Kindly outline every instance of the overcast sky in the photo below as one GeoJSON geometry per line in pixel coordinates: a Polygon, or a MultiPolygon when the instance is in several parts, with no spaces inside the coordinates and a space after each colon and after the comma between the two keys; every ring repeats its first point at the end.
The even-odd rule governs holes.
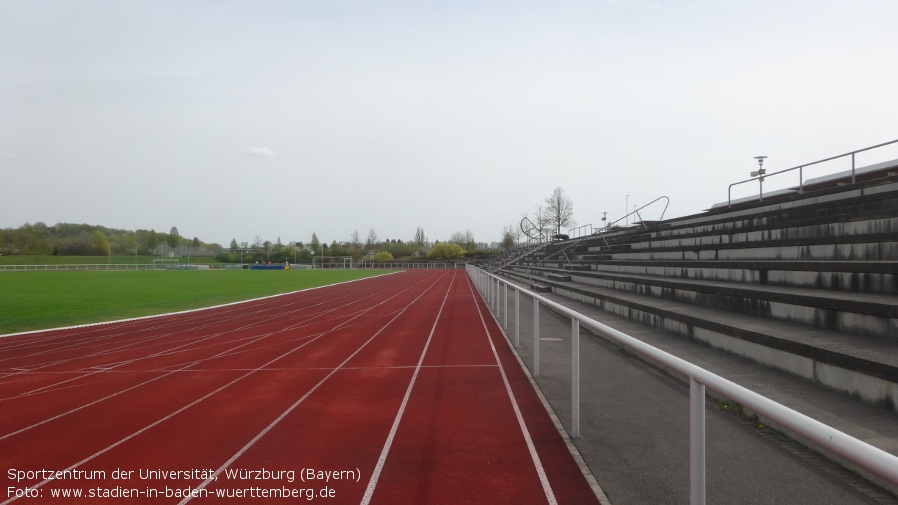
{"type": "MultiPolygon", "coordinates": [[[[419,225],[431,240],[446,240],[453,232],[471,230],[477,242],[499,241],[503,227],[519,222],[560,185],[573,202],[577,225],[600,224],[603,211],[612,219],[663,195],[671,198],[666,218],[698,213],[727,198],[727,185],[749,177],[757,155],[768,155],[766,166],[771,172],[898,138],[898,44],[895,37],[896,0],[727,0],[441,1],[184,1],[0,0],[0,228],[16,228],[27,222],[96,224],[114,228],[167,230],[176,225],[182,236],[220,243],[261,240],[347,240],[356,229],[363,240],[373,228],[380,239],[412,239],[419,225]]],[[[895,149],[859,157],[858,166],[898,157],[895,149]]],[[[757,186],[744,185],[733,196],[756,194],[757,186]]],[[[847,162],[809,175],[851,168],[847,162]]],[[[661,207],[644,212],[646,219],[660,217],[661,207]]]]}

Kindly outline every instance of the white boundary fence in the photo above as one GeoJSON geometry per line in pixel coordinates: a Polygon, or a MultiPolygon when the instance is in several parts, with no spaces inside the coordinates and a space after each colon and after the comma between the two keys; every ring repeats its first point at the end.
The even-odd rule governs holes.
{"type": "Polygon", "coordinates": [[[47,264],[43,265],[0,265],[0,271],[104,271],[133,270],[158,270],[184,268],[184,264],[177,267],[169,265],[165,266],[158,264],[47,264]]]}
{"type": "Polygon", "coordinates": [[[368,264],[358,268],[367,269],[395,269],[402,270],[425,269],[454,269],[465,268],[467,264],[462,262],[390,262],[378,263],[377,262],[368,264]]]}
{"type": "MultiPolygon", "coordinates": [[[[252,264],[242,264],[216,263],[214,264],[192,264],[188,265],[180,264],[179,266],[154,264],[57,264],[35,265],[0,265],[0,272],[9,271],[107,271],[136,270],[182,270],[187,266],[190,270],[204,269],[221,270],[248,269],[252,264]]],[[[466,263],[460,262],[387,262],[369,264],[359,268],[370,269],[391,269],[400,270],[423,269],[458,269],[466,267],[466,263]]],[[[312,267],[308,264],[290,264],[292,269],[320,268],[320,263],[312,267]]],[[[325,264],[326,269],[333,269],[350,268],[347,264],[325,264]]]]}
{"type": "Polygon", "coordinates": [[[503,326],[508,329],[508,290],[514,290],[514,346],[520,347],[520,297],[522,293],[533,300],[533,360],[532,375],[539,378],[539,309],[542,304],[557,313],[571,318],[572,356],[571,384],[572,402],[571,438],[578,438],[580,434],[580,413],[579,326],[582,325],[598,335],[624,346],[630,351],[688,377],[690,386],[690,505],[702,505],[706,504],[705,455],[705,397],[707,388],[775,422],[799,436],[863,469],[893,486],[898,486],[898,457],[881,450],[732,382],[541,296],[473,266],[468,266],[467,271],[490,309],[496,316],[503,315],[503,326]]]}

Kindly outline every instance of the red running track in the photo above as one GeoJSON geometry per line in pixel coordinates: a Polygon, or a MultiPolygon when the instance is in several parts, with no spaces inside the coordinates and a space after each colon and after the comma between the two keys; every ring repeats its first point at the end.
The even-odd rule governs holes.
{"type": "Polygon", "coordinates": [[[592,504],[597,499],[499,329],[465,273],[457,270],[411,271],[196,312],[73,329],[0,337],[0,466],[3,482],[0,503],[96,504],[183,503],[212,504],[316,502],[330,504],[498,504],[592,504]]]}

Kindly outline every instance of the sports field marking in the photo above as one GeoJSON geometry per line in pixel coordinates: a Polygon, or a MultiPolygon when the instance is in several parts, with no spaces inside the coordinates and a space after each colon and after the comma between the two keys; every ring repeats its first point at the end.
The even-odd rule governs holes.
{"type": "MultiPolygon", "coordinates": [[[[143,382],[129,387],[88,403],[22,428],[4,435],[0,436],[0,440],[5,439],[35,428],[61,418],[120,395],[156,381],[173,374],[181,372],[188,372],[193,373],[201,370],[187,369],[206,361],[224,355],[237,348],[245,346],[258,341],[271,335],[271,333],[252,339],[248,342],[245,342],[238,346],[233,348],[200,360],[195,360],[177,365],[173,365],[176,367],[173,371],[170,366],[162,370],[153,370],[149,372],[157,372],[161,371],[166,373],[143,382]]],[[[312,336],[306,336],[302,339],[316,339],[324,335],[326,331],[312,336]]],[[[375,306],[371,306],[355,314],[361,315],[371,310],[375,306]]],[[[15,397],[0,399],[0,401],[8,400],[27,395],[28,393],[23,393],[15,397]]],[[[347,320],[334,327],[331,331],[346,325],[348,321],[347,320]]],[[[27,371],[23,370],[19,373],[48,373],[46,372],[34,372],[34,369],[27,371]]],[[[259,369],[240,369],[236,371],[249,371],[251,374],[259,369]]],[[[49,366],[54,364],[58,364],[68,360],[61,360],[44,365],[49,366]]],[[[67,374],[73,373],[73,371],[56,372],[54,373],[67,374]]],[[[102,371],[107,373],[112,372],[116,370],[109,369],[102,371]]],[[[166,325],[157,325],[152,328],[158,328],[166,325]]],[[[227,332],[220,332],[214,335],[220,335],[227,332]]],[[[320,305],[326,302],[322,302],[314,305],[320,305]]],[[[293,325],[287,328],[292,328],[296,325],[293,325]]]]}
{"type": "MultiPolygon", "coordinates": [[[[314,386],[269,424],[222,465],[208,478],[194,488],[198,491],[204,489],[235,461],[254,445],[334,375],[392,324],[397,319],[402,315],[434,286],[441,280],[438,279],[404,307],[396,312],[392,318],[368,339],[364,342],[348,357],[331,371],[314,386]]],[[[189,502],[197,493],[192,493],[180,501],[178,505],[183,505],[189,502]]],[[[365,313],[387,301],[386,300],[361,312],[365,313]]]]}
{"type": "Polygon", "coordinates": [[[476,301],[474,290],[470,279],[468,279],[468,286],[472,297],[475,301],[476,308],[495,360],[497,364],[510,402],[513,408],[533,463],[549,504],[552,505],[557,505],[557,501],[548,479],[541,461],[519,408],[518,404],[507,377],[504,367],[501,362],[496,349],[490,332],[479,305],[476,301]]]}
{"type": "Polygon", "coordinates": [[[139,384],[134,385],[106,396],[46,419],[7,434],[0,436],[0,440],[5,439],[35,428],[61,418],[115,397],[179,372],[191,366],[196,363],[188,363],[181,368],[155,377],[139,384]]]}
{"type": "MultiPolygon", "coordinates": [[[[255,326],[270,323],[271,317],[261,317],[264,313],[274,311],[281,317],[284,313],[283,307],[263,309],[256,313],[257,319],[238,327],[208,335],[195,337],[177,346],[130,360],[103,365],[96,365],[89,368],[89,372],[10,397],[0,399],[5,400],[56,391],[63,389],[64,385],[87,378],[91,376],[142,360],[151,359],[179,352],[184,349],[193,350],[200,348],[196,344],[214,339],[220,336],[246,330],[255,326]]],[[[360,299],[354,299],[345,304],[312,314],[304,321],[263,335],[250,343],[275,334],[298,328],[314,320],[358,302],[360,299]]],[[[140,348],[135,344],[127,344],[96,352],[68,360],[56,361],[30,370],[34,371],[45,366],[51,366],[84,358],[100,356],[129,348],[140,348]]],[[[190,329],[198,329],[232,319],[240,315],[229,315],[225,317],[218,315],[212,315],[209,321],[191,327],[190,329]]],[[[297,308],[285,312],[295,312],[330,303],[334,300],[326,300],[310,305],[304,305],[300,302],[292,302],[297,308]]],[[[371,310],[377,304],[343,317],[348,321],[371,310]]],[[[102,336],[91,341],[91,345],[98,340],[108,340],[124,333],[118,332],[108,336],[102,336]]],[[[243,346],[239,346],[206,359],[223,356],[243,346]]],[[[151,340],[157,340],[173,334],[168,333],[161,336],[143,340],[141,344],[151,340]]],[[[150,328],[157,328],[174,325],[176,323],[164,323],[150,328]]],[[[17,372],[1,377],[5,378],[23,373],[17,372]]],[[[361,300],[367,299],[378,294],[374,292],[361,300]]],[[[78,348],[77,344],[68,346],[69,350],[78,348]]],[[[337,298],[345,298],[348,294],[337,298]]],[[[337,329],[343,324],[332,329],[337,329]]]]}
{"type": "MultiPolygon", "coordinates": [[[[174,417],[242,380],[252,375],[273,363],[295,352],[325,335],[322,335],[290,350],[264,364],[248,372],[205,395],[176,410],[152,423],[115,442],[74,464],[64,469],[63,471],[71,471],[125,443],[130,440],[174,417]]],[[[54,480],[55,479],[46,479],[30,486],[28,488],[37,489],[54,480]]],[[[0,505],[6,505],[18,499],[18,497],[13,497],[1,503],[0,505]]]]}
{"type": "Polygon", "coordinates": [[[422,366],[423,361],[426,355],[435,332],[456,276],[454,274],[437,314],[406,391],[379,457],[371,476],[362,500],[360,505],[368,505],[372,498],[397,431],[422,366]]]}
{"type": "MultiPolygon", "coordinates": [[[[328,334],[330,332],[324,332],[318,336],[290,350],[255,368],[199,398],[140,429],[66,468],[61,471],[71,471],[129,441],[189,409],[231,386],[256,373],[328,334]]],[[[398,296],[412,287],[410,286],[375,304],[368,308],[368,311],[398,296]]],[[[37,483],[28,486],[32,489],[38,489],[55,479],[46,479],[37,483]]],[[[0,505],[6,505],[20,499],[14,496],[0,503],[0,505]]],[[[352,318],[345,320],[332,329],[335,329],[345,325],[351,320],[362,315],[360,314],[352,318]]],[[[425,293],[423,293],[414,300],[417,301],[425,293]]],[[[398,313],[391,321],[395,320],[399,315],[398,313]]]]}

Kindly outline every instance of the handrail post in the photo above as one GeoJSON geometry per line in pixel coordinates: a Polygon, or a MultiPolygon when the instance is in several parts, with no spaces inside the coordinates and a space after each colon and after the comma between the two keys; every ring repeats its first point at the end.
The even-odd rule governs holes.
{"type": "Polygon", "coordinates": [[[690,505],[706,505],[706,492],[705,419],[705,385],[698,382],[690,376],[690,505]]]}
{"type": "Polygon", "coordinates": [[[571,438],[580,438],[580,349],[579,320],[572,316],[571,330],[572,352],[572,365],[571,369],[572,381],[572,407],[571,438]]]}
{"type": "Polygon", "coordinates": [[[534,297],[533,300],[533,377],[539,377],[539,304],[539,300],[534,297]]]}
{"type": "Polygon", "coordinates": [[[491,277],[487,277],[487,305],[490,310],[493,310],[493,289],[494,279],[491,277]]]}
{"type": "Polygon", "coordinates": [[[515,347],[519,348],[520,346],[520,290],[515,288],[515,347]]]}
{"type": "Polygon", "coordinates": [[[851,163],[852,167],[851,174],[851,182],[855,184],[855,153],[851,153],[851,163]]]}
{"type": "Polygon", "coordinates": [[[506,281],[504,284],[504,308],[503,312],[504,322],[504,326],[507,331],[508,327],[508,284],[506,281]]]}

